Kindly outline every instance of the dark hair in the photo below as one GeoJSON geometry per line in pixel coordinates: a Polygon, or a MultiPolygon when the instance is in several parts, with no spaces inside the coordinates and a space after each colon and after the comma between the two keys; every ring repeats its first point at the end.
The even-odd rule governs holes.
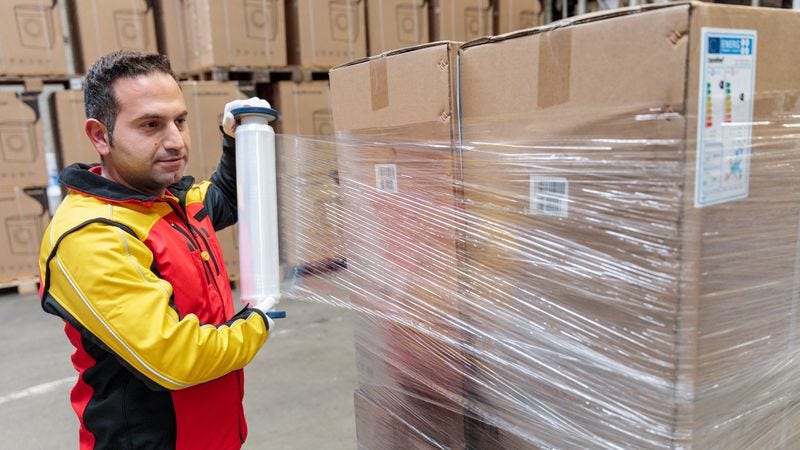
{"type": "Polygon", "coordinates": [[[113,142],[112,134],[119,106],[114,95],[113,85],[115,81],[121,78],[130,78],[155,73],[162,73],[167,74],[177,81],[176,75],[171,68],[169,60],[166,56],[158,54],[145,54],[133,51],[119,50],[100,57],[87,72],[83,84],[85,109],[86,117],[98,120],[107,127],[109,135],[109,145],[113,142]]]}

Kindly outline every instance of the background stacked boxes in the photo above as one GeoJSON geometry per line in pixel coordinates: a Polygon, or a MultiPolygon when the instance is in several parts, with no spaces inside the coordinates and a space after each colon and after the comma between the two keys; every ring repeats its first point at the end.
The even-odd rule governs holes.
{"type": "Polygon", "coordinates": [[[799,389],[797,281],[800,218],[797,127],[800,114],[800,54],[785,47],[800,38],[800,16],[795,12],[692,3],[634,8],[463,44],[454,59],[442,56],[431,65],[432,47],[422,46],[339,67],[331,71],[332,107],[338,141],[348,269],[364,290],[352,288],[351,297],[359,312],[356,338],[359,372],[356,408],[359,445],[368,448],[784,448],[798,441],[799,389]],[[440,73],[458,64],[457,81],[440,73]]]}
{"type": "MultiPolygon", "coordinates": [[[[280,134],[330,135],[332,131],[328,102],[327,71],[332,67],[373,54],[441,39],[467,40],[516,26],[525,26],[531,11],[541,11],[538,1],[502,1],[496,6],[488,0],[439,0],[434,2],[411,0],[327,0],[320,2],[293,0],[243,0],[238,2],[199,0],[13,0],[0,6],[5,23],[0,32],[0,93],[9,93],[5,104],[12,105],[11,96],[35,109],[28,125],[20,125],[21,118],[31,114],[14,114],[2,120],[3,164],[2,191],[8,195],[45,198],[42,192],[60,168],[73,162],[97,162],[96,154],[83,135],[83,107],[79,81],[88,66],[101,55],[117,49],[167,53],[184,86],[188,104],[196,105],[190,115],[194,150],[188,173],[198,177],[208,177],[218,159],[218,115],[224,105],[223,97],[259,95],[271,99],[284,118],[274,125],[280,134]],[[520,10],[515,19],[497,14],[505,8],[520,10]],[[22,154],[34,155],[21,162],[22,154]]],[[[334,206],[339,200],[336,153],[332,145],[323,156],[306,154],[289,139],[281,141],[281,200],[284,249],[282,259],[288,269],[314,269],[316,263],[342,263],[344,253],[341,226],[334,206]],[[316,223],[331,224],[325,232],[316,223]]],[[[0,281],[36,279],[35,256],[40,232],[32,228],[28,265],[12,264],[0,274],[0,281]]],[[[232,276],[238,273],[235,229],[223,238],[232,276]]],[[[9,222],[27,223],[21,216],[9,222]]],[[[20,246],[15,243],[13,253],[18,255],[20,246]]],[[[47,207],[40,214],[47,221],[47,207]]]]}

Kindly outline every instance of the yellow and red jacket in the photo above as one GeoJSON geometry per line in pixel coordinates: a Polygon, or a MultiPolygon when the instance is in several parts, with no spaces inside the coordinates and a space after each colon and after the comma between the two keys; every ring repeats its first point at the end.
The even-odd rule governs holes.
{"type": "Polygon", "coordinates": [[[40,260],[42,307],[65,320],[65,332],[76,350],[71,359],[80,376],[70,398],[80,421],[80,448],[127,448],[239,449],[248,434],[242,404],[244,382],[242,369],[255,355],[268,337],[268,322],[262,311],[246,308],[236,314],[222,253],[214,232],[236,222],[235,159],[227,148],[212,179],[196,184],[190,176],[169,187],[163,197],[146,196],[100,177],[100,166],[72,165],[63,170],[59,179],[70,191],[56,212],[43,237],[40,260]]]}

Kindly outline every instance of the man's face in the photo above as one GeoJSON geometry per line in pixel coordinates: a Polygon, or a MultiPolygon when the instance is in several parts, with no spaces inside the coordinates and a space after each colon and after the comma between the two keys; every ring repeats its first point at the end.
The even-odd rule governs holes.
{"type": "Polygon", "coordinates": [[[186,121],[187,111],[183,95],[176,81],[167,74],[155,73],[131,78],[123,78],[113,82],[114,94],[119,108],[113,131],[113,142],[105,150],[97,147],[103,158],[103,175],[118,183],[143,193],[156,196],[163,195],[165,188],[181,178],[185,169],[190,145],[189,132],[186,121]]]}

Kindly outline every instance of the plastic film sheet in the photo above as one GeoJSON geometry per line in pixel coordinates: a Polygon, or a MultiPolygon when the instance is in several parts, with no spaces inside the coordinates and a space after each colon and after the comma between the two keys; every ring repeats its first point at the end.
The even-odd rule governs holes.
{"type": "Polygon", "coordinates": [[[717,173],[697,163],[715,158],[709,146],[697,140],[697,119],[678,112],[630,113],[637,108],[606,115],[601,123],[535,132],[531,114],[519,114],[462,123],[462,144],[419,138],[426,124],[339,135],[335,140],[280,136],[285,155],[295,168],[282,174],[284,230],[293,230],[295,241],[287,290],[294,297],[353,309],[359,380],[355,400],[359,445],[365,448],[794,448],[800,440],[800,362],[797,355],[800,207],[800,96],[798,92],[759,93],[754,121],[729,125],[749,130],[748,138],[734,141],[741,151],[723,154],[717,173]],[[707,205],[696,204],[696,192],[714,182],[747,188],[735,199],[707,205]]]}

